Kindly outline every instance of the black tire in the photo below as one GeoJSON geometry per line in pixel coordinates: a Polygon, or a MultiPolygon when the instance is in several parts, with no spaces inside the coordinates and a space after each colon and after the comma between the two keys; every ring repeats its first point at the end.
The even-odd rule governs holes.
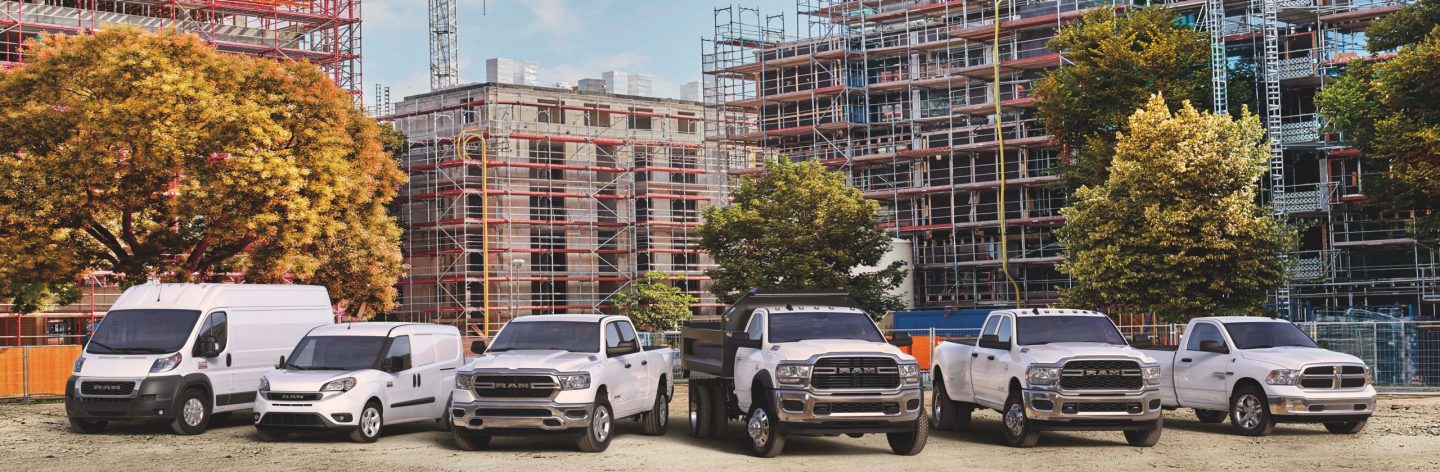
{"type": "Polygon", "coordinates": [[[69,418],[69,422],[71,430],[77,433],[84,434],[95,434],[104,431],[108,425],[108,421],[104,420],[91,420],[79,418],[69,418]]]}
{"type": "Polygon", "coordinates": [[[1002,416],[1004,427],[1004,434],[1007,445],[1018,448],[1030,448],[1035,446],[1038,442],[1040,431],[1026,415],[1020,391],[1015,391],[1010,394],[1005,404],[1002,416]]]}
{"type": "Polygon", "coordinates": [[[893,452],[898,455],[907,456],[916,455],[924,449],[927,441],[930,422],[923,408],[922,408],[912,431],[899,433],[886,433],[887,440],[893,452]]]}
{"type": "Polygon", "coordinates": [[[463,451],[475,451],[487,448],[491,442],[492,436],[471,431],[466,428],[452,427],[450,430],[451,437],[457,448],[463,451]]]}
{"type": "Polygon", "coordinates": [[[934,382],[934,388],[932,396],[930,417],[932,428],[938,430],[963,430],[968,429],[973,411],[973,407],[950,399],[943,383],[943,376],[936,374],[934,382]]]}
{"type": "Polygon", "coordinates": [[[1248,436],[1265,436],[1271,434],[1276,426],[1270,414],[1268,400],[1263,390],[1255,385],[1242,385],[1231,395],[1229,416],[1233,427],[1237,434],[1248,436]]]}
{"type": "Polygon", "coordinates": [[[1132,446],[1141,447],[1152,447],[1158,443],[1163,431],[1163,416],[1157,420],[1151,429],[1143,430],[1130,430],[1124,431],[1124,435],[1128,444],[1132,446]]]}
{"type": "Polygon", "coordinates": [[[210,396],[201,388],[190,388],[183,392],[178,403],[178,408],[173,412],[175,416],[170,425],[173,432],[180,435],[193,435],[202,433],[207,429],[212,411],[212,404],[210,396]]]}
{"type": "Polygon", "coordinates": [[[1330,422],[1324,423],[1325,428],[1330,432],[1336,434],[1356,434],[1362,431],[1369,420],[1358,420],[1360,421],[1340,422],[1330,422]]]}
{"type": "Polygon", "coordinates": [[[710,417],[712,399],[710,395],[710,390],[705,384],[698,384],[691,382],[688,397],[689,410],[688,415],[690,436],[698,438],[710,437],[709,434],[712,429],[711,423],[715,420],[710,417]]]}
{"type": "Polygon", "coordinates": [[[270,428],[260,427],[256,427],[256,435],[261,441],[270,442],[282,441],[288,439],[289,435],[287,432],[270,428]]]}
{"type": "Polygon", "coordinates": [[[862,433],[846,433],[846,437],[847,436],[851,438],[861,438],[865,435],[862,433]]]}
{"type": "Polygon", "coordinates": [[[669,419],[669,399],[666,394],[665,383],[662,381],[656,393],[656,398],[651,410],[643,414],[641,420],[643,434],[654,436],[659,436],[664,435],[668,431],[669,419]]]}
{"type": "Polygon", "coordinates": [[[358,427],[354,430],[350,432],[349,437],[352,441],[362,443],[373,443],[377,441],[383,429],[384,416],[383,409],[379,403],[372,400],[363,407],[357,419],[358,427]]]}
{"type": "Polygon", "coordinates": [[[447,399],[446,405],[440,416],[436,420],[437,426],[443,431],[451,431],[453,424],[450,413],[453,405],[453,396],[447,399]]]}
{"type": "Polygon", "coordinates": [[[1199,421],[1206,424],[1216,424],[1224,422],[1228,415],[1226,411],[1196,409],[1195,413],[1199,421]]]}
{"type": "Polygon", "coordinates": [[[758,457],[771,458],[779,455],[785,445],[786,438],[779,430],[779,423],[773,407],[764,401],[756,401],[746,419],[746,441],[749,445],[752,454],[758,457]]]}
{"type": "Polygon", "coordinates": [[[597,398],[596,403],[591,415],[591,422],[577,440],[577,447],[583,452],[594,453],[601,452],[607,449],[614,435],[614,424],[615,420],[613,412],[607,401],[603,398],[597,398]]]}
{"type": "Polygon", "coordinates": [[[727,414],[729,402],[729,394],[726,390],[724,384],[718,383],[707,384],[711,401],[709,405],[709,412],[710,422],[707,437],[718,437],[726,430],[729,420],[729,415],[727,414]]]}

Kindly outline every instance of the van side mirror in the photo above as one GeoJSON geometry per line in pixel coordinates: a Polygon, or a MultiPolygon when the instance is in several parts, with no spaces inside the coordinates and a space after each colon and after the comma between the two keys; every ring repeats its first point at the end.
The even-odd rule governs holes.
{"type": "Polygon", "coordinates": [[[1153,347],[1155,344],[1153,336],[1142,334],[1137,334],[1132,336],[1131,343],[1131,347],[1144,348],[1153,347]]]}
{"type": "Polygon", "coordinates": [[[284,369],[287,362],[286,361],[286,357],[283,355],[279,357],[279,360],[275,367],[277,369],[284,369]]]}
{"type": "Polygon", "coordinates": [[[1011,347],[1011,343],[1007,341],[1000,341],[997,334],[982,335],[977,346],[982,348],[1002,350],[1009,350],[1011,347]]]}
{"type": "Polygon", "coordinates": [[[894,332],[889,343],[898,347],[909,347],[913,345],[913,338],[909,333],[901,332],[894,332]]]}
{"type": "Polygon", "coordinates": [[[470,348],[471,352],[478,355],[484,353],[486,349],[486,342],[482,340],[476,340],[472,342],[470,348]]]}
{"type": "Polygon", "coordinates": [[[1199,346],[1199,350],[1203,352],[1208,352],[1212,353],[1225,354],[1229,354],[1229,349],[1218,341],[1212,340],[1202,340],[1199,346]]]}
{"type": "Polygon", "coordinates": [[[388,373],[397,373],[405,370],[405,360],[403,356],[395,356],[383,359],[381,365],[381,370],[388,373]]]}
{"type": "Polygon", "coordinates": [[[218,341],[212,336],[207,335],[202,337],[197,341],[195,353],[198,357],[209,358],[217,357],[220,353],[220,349],[218,341]]]}

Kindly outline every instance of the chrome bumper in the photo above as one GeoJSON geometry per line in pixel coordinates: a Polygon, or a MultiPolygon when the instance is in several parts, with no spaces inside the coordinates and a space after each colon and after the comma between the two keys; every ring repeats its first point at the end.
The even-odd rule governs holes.
{"type": "Polygon", "coordinates": [[[1160,390],[1149,390],[1138,394],[1086,395],[1065,394],[1048,390],[1026,390],[1024,394],[1026,413],[1029,418],[1034,420],[1082,423],[1086,421],[1108,422],[1119,421],[1132,421],[1139,422],[1155,420],[1163,416],[1160,390]],[[1123,411],[1087,411],[1087,407],[1098,408],[1099,404],[1124,404],[1135,405],[1123,411]]]}
{"type": "Polygon", "coordinates": [[[593,408],[593,403],[559,404],[541,401],[537,402],[517,401],[481,401],[466,403],[453,403],[448,413],[454,426],[474,430],[509,429],[532,429],[546,431],[564,431],[588,426],[593,408]]]}
{"type": "Polygon", "coordinates": [[[915,421],[919,416],[923,407],[922,390],[918,387],[900,390],[896,392],[872,395],[844,394],[827,394],[815,393],[805,390],[776,390],[774,394],[777,415],[782,423],[800,423],[818,425],[833,422],[858,422],[906,423],[915,421]],[[843,410],[847,407],[859,407],[865,404],[881,404],[881,409],[877,412],[834,412],[836,408],[843,410]],[[821,407],[817,413],[817,405],[821,407]]]}
{"type": "Polygon", "coordinates": [[[1273,416],[1284,416],[1307,417],[1373,415],[1375,407],[1375,397],[1371,396],[1363,397],[1339,398],[1309,398],[1294,396],[1273,396],[1268,398],[1270,411],[1273,416]]]}

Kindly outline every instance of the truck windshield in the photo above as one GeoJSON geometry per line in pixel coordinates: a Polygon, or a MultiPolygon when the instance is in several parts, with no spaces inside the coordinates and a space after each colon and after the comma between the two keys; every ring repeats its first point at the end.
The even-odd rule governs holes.
{"type": "Polygon", "coordinates": [[[1115,326],[1107,317],[1097,316],[1018,316],[1017,339],[1019,345],[1040,345],[1052,343],[1076,343],[1083,342],[1122,345],[1127,344],[1115,326]]]}
{"type": "Polygon", "coordinates": [[[161,354],[179,351],[186,343],[200,316],[200,311],[191,310],[138,309],[134,310],[116,310],[108,312],[96,329],[86,348],[86,352],[94,354],[161,354]]]}
{"type": "Polygon", "coordinates": [[[1223,324],[1238,349],[1260,349],[1276,347],[1297,347],[1318,348],[1317,344],[1306,334],[1292,323],[1263,322],[1234,322],[1223,324]]]}
{"type": "Polygon", "coordinates": [[[769,342],[774,343],[781,343],[823,339],[850,339],[877,342],[885,342],[884,338],[866,314],[860,313],[828,312],[815,312],[813,313],[785,313],[775,314],[769,317],[769,342]]]}
{"type": "Polygon", "coordinates": [[[600,323],[594,322],[529,321],[508,323],[495,338],[493,343],[486,349],[486,353],[514,350],[553,350],[590,353],[599,352],[599,333],[600,323]]]}
{"type": "Polygon", "coordinates": [[[306,336],[297,346],[287,361],[286,368],[293,370],[320,370],[351,371],[374,368],[387,338],[383,336],[306,336]]]}

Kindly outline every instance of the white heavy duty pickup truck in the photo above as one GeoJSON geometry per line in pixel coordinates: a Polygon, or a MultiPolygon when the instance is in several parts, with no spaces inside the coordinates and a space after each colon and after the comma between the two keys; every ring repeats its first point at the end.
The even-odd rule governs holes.
{"type": "Polygon", "coordinates": [[[640,346],[634,327],[628,317],[597,315],[541,315],[512,319],[496,336],[488,347],[476,340],[471,350],[483,354],[457,372],[450,413],[453,441],[463,450],[478,450],[488,445],[493,435],[578,434],[577,445],[584,452],[600,452],[609,447],[617,419],[631,417],[642,421],[644,434],[663,435],[668,428],[668,403],[673,394],[672,363],[674,351],[664,347],[648,349],[640,346]]]}
{"type": "Polygon", "coordinates": [[[843,291],[762,291],[752,289],[717,319],[694,319],[683,328],[683,367],[689,380],[690,434],[695,437],[716,437],[731,419],[743,419],[753,455],[772,458],[782,452],[787,436],[861,436],[868,433],[884,433],[894,453],[913,456],[924,449],[929,429],[922,405],[921,370],[915,359],[895,347],[910,344],[909,335],[898,335],[890,344],[870,318],[843,291]],[[708,374],[703,378],[691,377],[692,372],[708,374]]]}
{"type": "Polygon", "coordinates": [[[1295,325],[1287,321],[1256,317],[1207,317],[1190,320],[1177,347],[1141,347],[1162,364],[1162,394],[1165,406],[1193,408],[1202,423],[1220,423],[1228,416],[1236,432],[1243,435],[1262,436],[1272,432],[1277,422],[1319,422],[1333,433],[1352,434],[1360,432],[1374,411],[1376,397],[1369,368],[1357,357],[1324,349],[1295,325]]]}
{"type": "Polygon", "coordinates": [[[1130,347],[1107,315],[1092,311],[1061,309],[1020,309],[994,311],[988,316],[974,347],[952,339],[938,346],[933,355],[932,376],[934,387],[931,416],[937,429],[960,429],[968,427],[974,408],[994,408],[1003,414],[1007,443],[1014,447],[1033,447],[1042,430],[1122,430],[1129,445],[1148,447],[1157,443],[1163,429],[1163,413],[1159,388],[1161,367],[1143,352],[1130,347]]]}

